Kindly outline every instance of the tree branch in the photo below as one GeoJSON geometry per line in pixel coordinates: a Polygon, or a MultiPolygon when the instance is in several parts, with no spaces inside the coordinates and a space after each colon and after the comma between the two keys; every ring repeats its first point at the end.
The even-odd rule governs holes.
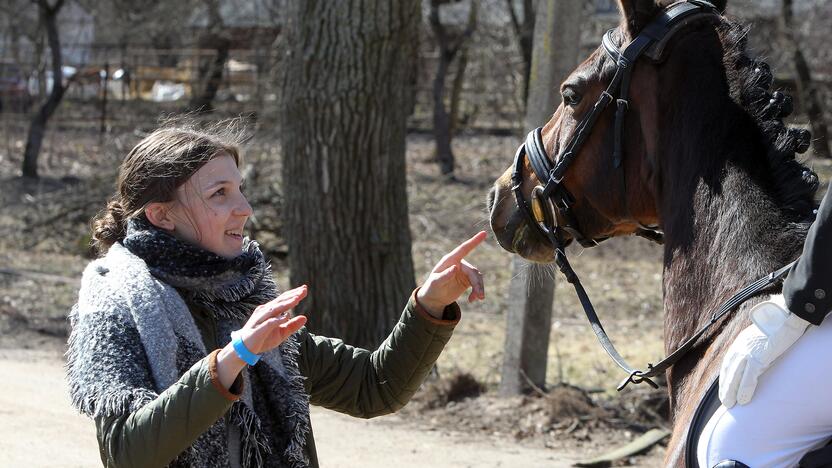
{"type": "Polygon", "coordinates": [[[506,4],[508,11],[510,15],[512,25],[515,31],[515,33],[519,38],[521,31],[518,16],[514,8],[513,4],[513,0],[506,0],[506,4]]]}
{"type": "Polygon", "coordinates": [[[439,18],[439,6],[442,2],[439,0],[430,0],[429,22],[430,26],[437,38],[438,43],[440,47],[440,53],[444,54],[447,53],[448,41],[447,33],[439,18]]]}

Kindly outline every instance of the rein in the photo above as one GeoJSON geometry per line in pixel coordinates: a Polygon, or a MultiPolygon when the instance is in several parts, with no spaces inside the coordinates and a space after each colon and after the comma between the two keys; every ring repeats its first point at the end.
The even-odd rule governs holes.
{"type": "MultiPolygon", "coordinates": [[[[631,367],[616,349],[603,327],[580,280],[567,259],[563,237],[564,231],[584,247],[593,247],[604,239],[589,238],[582,233],[571,207],[576,199],[562,184],[565,172],[576,157],[602,112],[615,100],[616,105],[614,133],[613,167],[621,167],[623,122],[629,105],[628,92],[633,67],[638,58],[643,55],[656,61],[660,60],[669,40],[676,32],[699,18],[719,16],[716,7],[704,0],[687,0],[670,5],[621,51],[615,43],[612,30],[608,30],[601,41],[607,56],[616,63],[616,70],[610,83],[600,96],[589,113],[580,120],[573,135],[554,161],[549,158],[544,146],[541,127],[531,131],[516,152],[512,178],[513,190],[517,204],[525,213],[529,221],[547,238],[554,248],[554,261],[565,278],[574,288],[592,328],[603,348],[616,364],[628,374],[617,387],[620,392],[630,383],[638,384],[645,382],[658,389],[652,378],[663,373],[685,355],[707,330],[745,301],[783,278],[795,262],[791,263],[748,285],[723,304],[711,317],[710,321],[669,355],[654,365],[649,362],[645,371],[631,367]],[[546,181],[545,186],[537,185],[532,191],[531,203],[527,202],[521,190],[523,168],[526,157],[538,181],[546,181]]],[[[663,233],[645,226],[637,234],[660,243],[663,233]]]]}

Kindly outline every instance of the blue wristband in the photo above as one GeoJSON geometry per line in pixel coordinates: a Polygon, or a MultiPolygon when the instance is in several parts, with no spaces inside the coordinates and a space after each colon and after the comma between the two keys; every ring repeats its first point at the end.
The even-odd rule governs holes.
{"type": "Polygon", "coordinates": [[[238,357],[249,365],[253,366],[260,360],[260,356],[251,352],[245,345],[240,336],[234,332],[231,333],[232,343],[233,347],[238,357]]]}

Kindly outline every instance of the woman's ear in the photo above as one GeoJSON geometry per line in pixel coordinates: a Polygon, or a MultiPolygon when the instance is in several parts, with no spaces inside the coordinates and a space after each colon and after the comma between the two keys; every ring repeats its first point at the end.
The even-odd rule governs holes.
{"type": "Polygon", "coordinates": [[[618,0],[619,8],[622,15],[623,23],[626,27],[631,38],[635,37],[653,18],[659,10],[656,0],[618,0]]]}
{"type": "Polygon", "coordinates": [[[144,210],[145,217],[147,218],[150,223],[159,228],[169,231],[175,230],[175,224],[170,216],[168,203],[154,202],[147,205],[144,210]]]}

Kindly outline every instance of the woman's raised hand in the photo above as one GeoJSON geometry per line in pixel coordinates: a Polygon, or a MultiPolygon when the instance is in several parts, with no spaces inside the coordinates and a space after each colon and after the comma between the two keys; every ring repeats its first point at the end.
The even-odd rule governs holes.
{"type": "Polygon", "coordinates": [[[284,340],[297,331],[306,323],[307,318],[302,315],[293,317],[291,311],[307,294],[307,286],[303,285],[285,292],[269,302],[261,305],[256,308],[247,322],[237,333],[242,339],[246,347],[254,354],[260,354],[279,346],[284,340]]]}
{"type": "Polygon", "coordinates": [[[473,251],[486,237],[486,231],[481,231],[446,255],[437,263],[424,283],[417,293],[417,299],[420,305],[436,318],[441,318],[444,308],[455,301],[463,293],[469,288],[472,288],[468,298],[469,302],[485,299],[485,293],[482,275],[478,269],[463,258],[473,251]]]}
{"type": "MultiPolygon", "coordinates": [[[[292,317],[291,310],[307,295],[307,285],[296,288],[285,292],[273,300],[256,308],[247,322],[237,333],[248,350],[255,354],[260,354],[275,348],[303,326],[307,319],[303,315],[292,317]]],[[[246,364],[236,353],[231,342],[220,351],[217,357],[217,371],[220,382],[225,388],[229,389],[246,364]]]]}

